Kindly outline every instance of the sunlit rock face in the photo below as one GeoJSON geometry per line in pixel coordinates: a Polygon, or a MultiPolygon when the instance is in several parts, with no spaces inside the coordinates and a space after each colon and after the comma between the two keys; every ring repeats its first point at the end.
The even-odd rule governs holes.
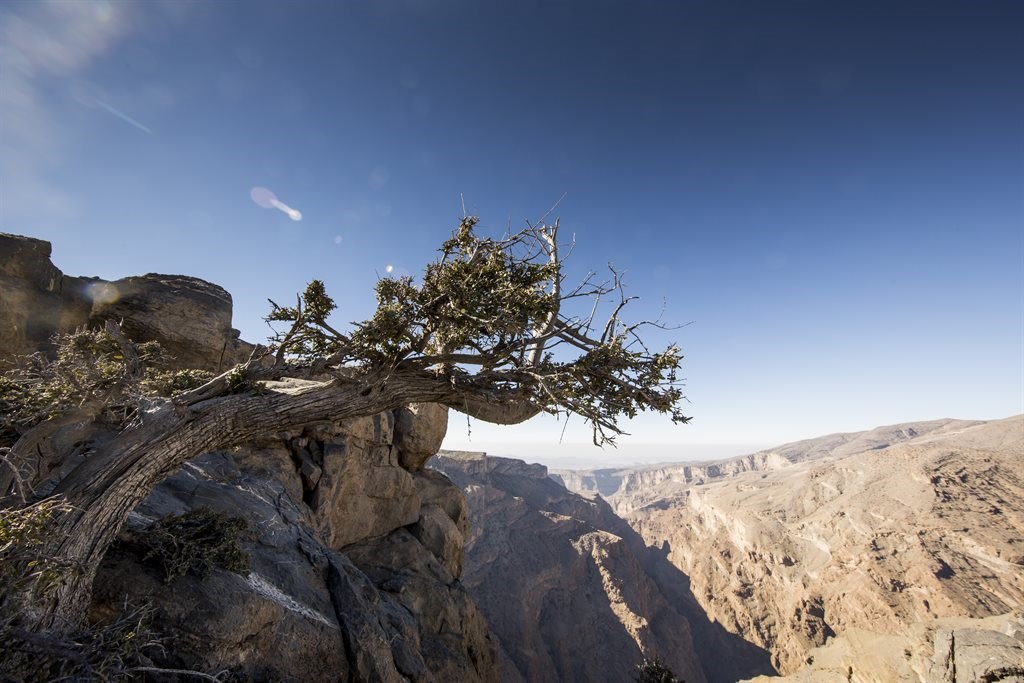
{"type": "Polygon", "coordinates": [[[643,657],[661,657],[677,675],[689,682],[730,681],[771,670],[765,653],[711,624],[688,590],[688,579],[657,550],[649,547],[601,500],[592,501],[571,493],[550,478],[545,466],[478,454],[444,452],[430,463],[467,492],[471,521],[463,582],[484,613],[500,646],[504,681],[633,681],[643,657]]]}
{"type": "MultiPolygon", "coordinates": [[[[719,463],[716,477],[707,466],[666,466],[618,472],[609,500],[649,544],[664,548],[669,560],[690,577],[694,594],[712,619],[771,652],[774,664],[783,673],[809,672],[796,680],[825,680],[826,670],[842,673],[843,680],[928,680],[942,619],[979,619],[1018,614],[1024,605],[1024,420],[1024,416],[993,422],[947,420],[899,425],[856,434],[835,435],[793,444],[747,458],[719,463]],[[649,480],[647,489],[634,485],[649,480]]],[[[584,474],[566,480],[592,489],[584,474]]],[[[970,628],[962,623],[945,629],[970,628]]]]}
{"type": "MultiPolygon", "coordinates": [[[[98,619],[115,613],[125,602],[151,601],[156,611],[156,626],[167,642],[165,666],[214,672],[229,669],[244,679],[262,681],[498,681],[498,658],[484,617],[459,581],[468,520],[465,497],[450,481],[435,471],[411,472],[401,467],[393,442],[396,416],[389,412],[367,418],[321,425],[298,432],[269,435],[259,443],[197,458],[159,486],[131,516],[130,528],[108,555],[97,579],[93,613],[98,619]],[[188,574],[165,586],[161,572],[145,561],[131,534],[154,520],[205,506],[246,519],[249,527],[243,543],[252,563],[247,576],[217,570],[204,581],[188,574]]],[[[270,384],[270,391],[287,390],[287,383],[270,384]]]]}
{"type": "Polygon", "coordinates": [[[78,278],[67,278],[50,262],[51,246],[47,241],[0,233],[0,368],[9,366],[16,356],[47,348],[50,339],[57,331],[69,331],[87,323],[92,305],[80,296],[80,289],[88,281],[78,278]]]}
{"type": "Polygon", "coordinates": [[[197,278],[175,275],[149,274],[110,282],[91,283],[84,291],[92,303],[90,322],[95,325],[107,320],[121,321],[125,334],[135,342],[157,341],[174,359],[178,367],[224,370],[246,359],[252,347],[239,340],[237,331],[232,329],[232,300],[230,294],[221,287],[197,278]]]}
{"type": "Polygon", "coordinates": [[[198,368],[214,371],[226,369],[248,357],[253,347],[238,338],[238,331],[231,328],[232,302],[230,295],[220,287],[202,280],[185,276],[152,274],[110,282],[97,278],[71,277],[64,274],[50,262],[51,246],[47,241],[0,233],[0,366],[7,367],[20,355],[48,349],[51,337],[58,332],[69,332],[86,325],[97,326],[109,319],[119,321],[128,337],[137,342],[158,341],[172,357],[170,365],[177,368],[198,368]]]}

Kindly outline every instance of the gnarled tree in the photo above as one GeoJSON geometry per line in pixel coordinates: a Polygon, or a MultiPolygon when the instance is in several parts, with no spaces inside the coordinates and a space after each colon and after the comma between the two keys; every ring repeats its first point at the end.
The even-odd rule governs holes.
{"type": "Polygon", "coordinates": [[[645,345],[640,332],[654,321],[627,324],[621,316],[629,300],[614,269],[606,281],[592,275],[570,288],[564,280],[557,223],[533,225],[500,239],[487,239],[475,233],[476,218],[465,218],[417,283],[411,278],[382,279],[378,283],[375,315],[343,334],[327,321],[335,306],[319,281],[313,281],[292,307],[273,304],[269,320],[286,324],[268,347],[241,365],[190,390],[162,398],[145,391],[144,358],[114,325],[107,325],[105,359],[116,367],[84,390],[80,380],[70,382],[83,391],[74,408],[44,409],[45,419],[18,432],[5,456],[7,471],[0,478],[7,510],[20,509],[45,496],[64,501],[40,554],[72,570],[62,583],[34,603],[31,617],[38,627],[60,629],[77,623],[86,611],[97,566],[131,511],[161,481],[194,456],[246,442],[262,434],[377,413],[415,402],[436,402],[488,422],[513,425],[541,413],[580,415],[593,426],[595,444],[611,443],[622,430],[619,421],[649,410],[667,414],[675,423],[689,420],[678,409],[683,398],[677,372],[682,357],[675,346],[654,352],[645,345]],[[119,405],[124,423],[114,438],[89,445],[89,456],[52,446],[57,434],[98,419],[113,405],[119,405]],[[290,377],[307,380],[287,387],[261,383],[290,377]]]}

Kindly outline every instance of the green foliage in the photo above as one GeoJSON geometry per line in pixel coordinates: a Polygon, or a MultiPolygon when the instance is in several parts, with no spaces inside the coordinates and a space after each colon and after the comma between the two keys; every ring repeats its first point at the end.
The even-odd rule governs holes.
{"type": "Polygon", "coordinates": [[[298,297],[295,307],[283,307],[270,300],[272,310],[266,319],[268,322],[279,321],[292,323],[289,333],[274,336],[279,347],[286,347],[290,354],[298,358],[308,361],[329,355],[338,349],[337,335],[327,324],[327,318],[337,307],[332,298],[327,295],[324,284],[317,279],[309,283],[304,293],[298,297]]]}
{"type": "Polygon", "coordinates": [[[261,383],[250,379],[243,366],[236,366],[227,373],[225,378],[227,383],[228,392],[234,394],[250,393],[260,395],[266,393],[266,387],[261,383]]]}
{"type": "Polygon", "coordinates": [[[652,659],[645,659],[642,664],[637,666],[636,683],[686,683],[682,679],[678,679],[665,663],[658,658],[652,659]]]}
{"type": "Polygon", "coordinates": [[[142,383],[146,394],[151,396],[172,397],[199,387],[211,380],[214,375],[210,372],[204,370],[192,369],[169,371],[163,371],[153,368],[147,368],[146,375],[142,383]]]}
{"type": "MultiPolygon", "coordinates": [[[[153,610],[148,604],[136,605],[128,604],[107,623],[90,623],[65,634],[32,628],[26,617],[28,604],[46,604],[48,595],[75,569],[69,564],[43,555],[46,540],[54,532],[53,521],[72,509],[61,500],[52,497],[20,509],[0,510],[0,653],[0,681],[39,683],[61,680],[74,681],[141,681],[143,671],[156,671],[152,659],[161,657],[165,649],[152,630],[153,610]]],[[[232,555],[214,552],[215,559],[239,566],[240,560],[232,555]]]]}
{"type": "Polygon", "coordinates": [[[135,389],[133,364],[154,365],[163,362],[165,358],[158,344],[151,342],[132,346],[135,357],[126,359],[125,351],[112,336],[103,330],[83,330],[55,336],[53,358],[40,353],[26,357],[19,367],[0,376],[0,446],[12,444],[22,434],[41,422],[58,416],[73,408],[94,400],[103,402],[109,410],[116,410],[119,400],[135,389]]]}
{"type": "Polygon", "coordinates": [[[168,515],[138,534],[137,539],[147,550],[144,560],[154,559],[164,572],[166,584],[191,571],[205,579],[216,567],[244,575],[249,571],[249,557],[238,545],[239,536],[247,527],[246,521],[208,508],[200,508],[180,515],[168,515]]]}
{"type": "Polygon", "coordinates": [[[71,569],[64,563],[42,554],[42,549],[51,531],[53,519],[70,509],[61,499],[50,498],[22,508],[12,508],[0,510],[0,607],[7,609],[17,605],[25,591],[46,593],[61,582],[63,575],[71,569]]]}
{"type": "Polygon", "coordinates": [[[352,336],[353,355],[382,363],[393,363],[423,352],[450,353],[461,350],[480,352],[516,346],[530,335],[532,326],[557,309],[559,301],[550,291],[550,284],[560,277],[560,263],[532,259],[524,252],[528,247],[523,239],[498,242],[475,236],[476,217],[466,217],[453,236],[442,245],[440,259],[426,267],[422,284],[416,287],[411,278],[383,279],[377,285],[377,310],[372,318],[362,324],[352,336]]]}
{"type": "Polygon", "coordinates": [[[594,425],[596,443],[609,443],[621,432],[619,421],[649,410],[666,414],[677,424],[690,420],[678,409],[684,398],[678,371],[683,357],[676,346],[651,352],[639,334],[644,326],[661,327],[657,321],[626,325],[619,314],[632,297],[625,297],[618,273],[611,268],[612,280],[597,283],[592,275],[571,291],[565,291],[557,240],[557,226],[534,226],[496,241],[476,235],[477,218],[467,216],[440,249],[441,257],[427,266],[419,284],[410,277],[382,278],[376,285],[377,309],[348,336],[332,328],[326,319],[336,307],[320,281],[313,281],[292,308],[273,304],[268,321],[289,322],[291,328],[272,337],[280,362],[285,356],[317,369],[345,366],[358,372],[376,369],[429,369],[469,396],[482,396],[487,403],[516,403],[554,414],[566,412],[581,415],[594,425]],[[598,324],[594,315],[606,305],[613,309],[607,322],[598,324]],[[583,312],[565,310],[569,305],[579,303],[583,312]]]}

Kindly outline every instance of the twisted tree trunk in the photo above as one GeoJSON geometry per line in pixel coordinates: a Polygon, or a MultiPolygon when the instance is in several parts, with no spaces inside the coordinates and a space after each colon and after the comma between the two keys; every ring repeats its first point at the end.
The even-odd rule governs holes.
{"type": "Polygon", "coordinates": [[[203,399],[191,404],[169,403],[144,417],[141,425],[126,431],[97,452],[60,482],[53,494],[63,497],[73,510],[58,517],[44,553],[74,568],[64,583],[47,595],[47,603],[37,606],[32,617],[39,628],[63,630],[79,623],[89,607],[93,580],[106,551],[124,525],[130,512],[163,480],[189,460],[204,453],[244,443],[265,434],[303,427],[314,423],[368,416],[413,402],[437,402],[494,421],[510,424],[522,421],[539,412],[532,405],[490,400],[483,394],[471,396],[433,373],[417,371],[369,375],[357,383],[331,381],[257,395],[229,395],[203,399]]]}

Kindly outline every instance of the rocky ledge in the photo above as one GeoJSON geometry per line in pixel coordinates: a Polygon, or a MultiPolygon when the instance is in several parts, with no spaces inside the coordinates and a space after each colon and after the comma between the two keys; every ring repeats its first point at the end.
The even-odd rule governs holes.
{"type": "Polygon", "coordinates": [[[151,274],[108,281],[93,277],[75,277],[64,275],[50,260],[51,244],[43,240],[0,233],[0,369],[11,364],[17,356],[47,349],[54,333],[75,331],[78,327],[102,325],[105,320],[121,321],[125,333],[135,342],[159,341],[172,358],[171,367],[222,371],[247,358],[254,347],[239,339],[239,332],[231,327],[232,299],[229,292],[214,284],[188,276],[151,274]]]}

